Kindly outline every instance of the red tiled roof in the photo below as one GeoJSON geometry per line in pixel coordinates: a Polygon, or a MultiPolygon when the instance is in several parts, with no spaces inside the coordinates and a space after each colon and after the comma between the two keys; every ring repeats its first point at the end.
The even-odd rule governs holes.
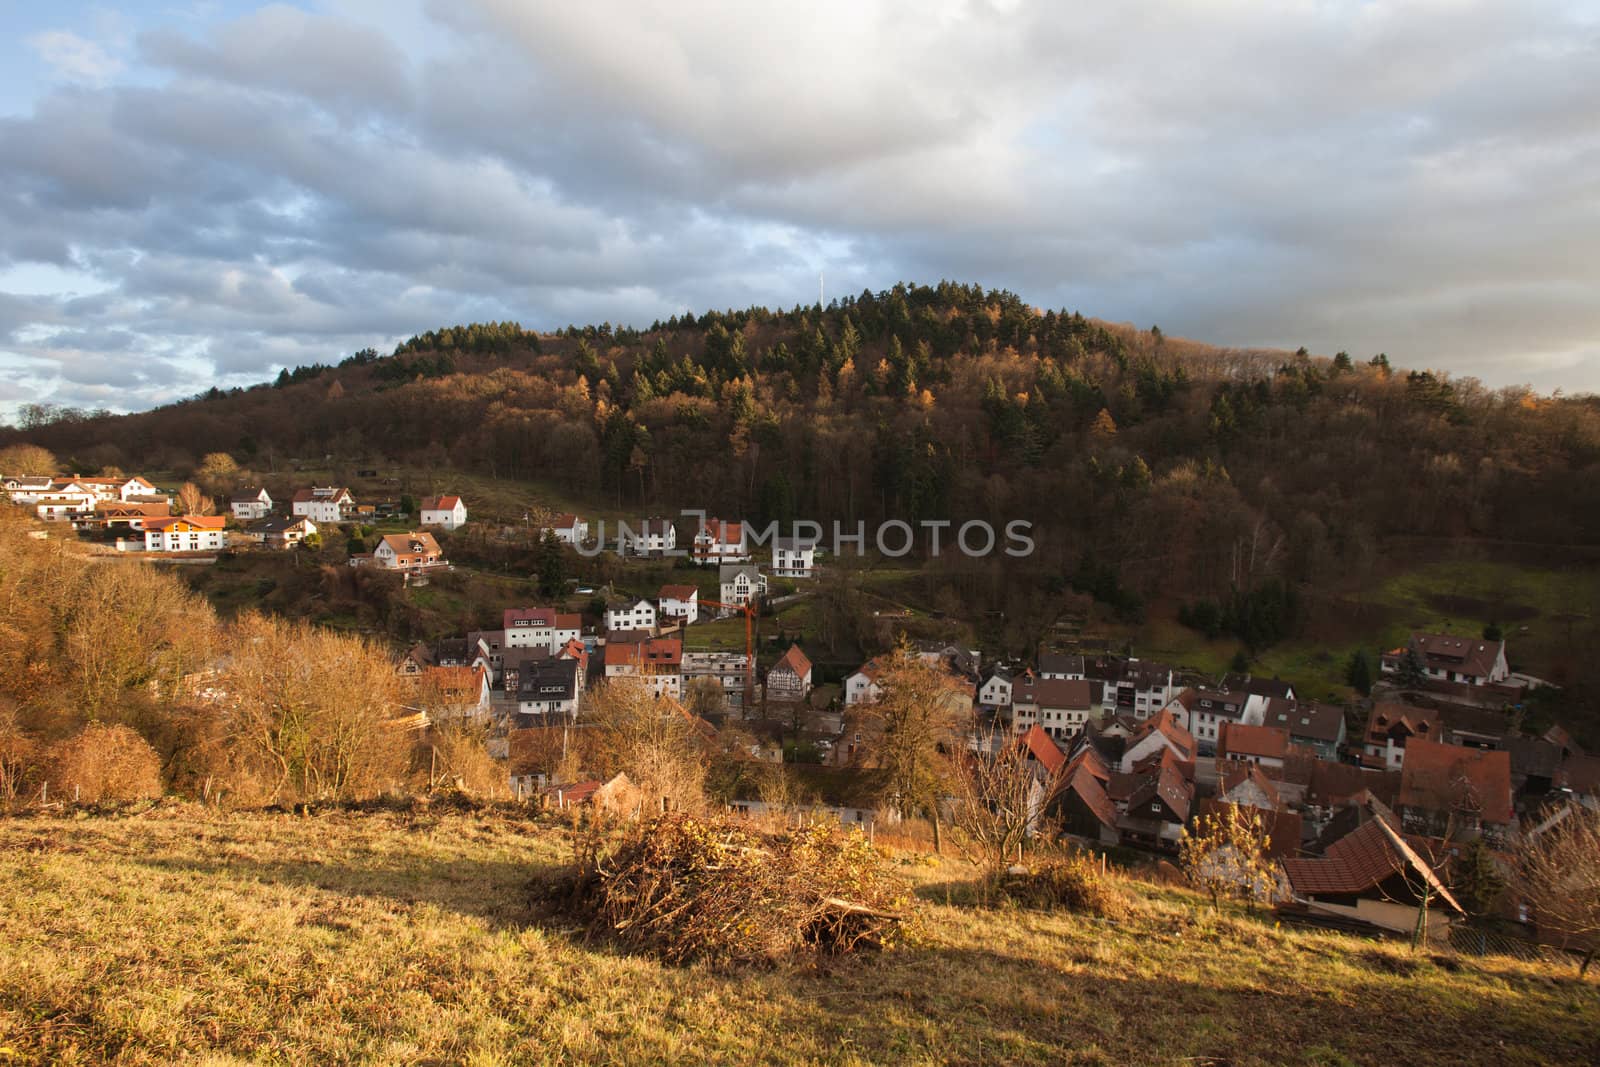
{"type": "Polygon", "coordinates": [[[429,511],[452,511],[461,502],[459,496],[451,495],[446,495],[435,498],[427,498],[420,502],[418,510],[429,511]]]}
{"type": "Polygon", "coordinates": [[[581,615],[577,613],[559,613],[553,608],[544,607],[540,608],[516,608],[506,609],[503,613],[503,628],[509,630],[520,625],[532,625],[564,630],[568,629],[577,630],[581,629],[581,615]]]}
{"type": "Polygon", "coordinates": [[[381,541],[393,551],[397,558],[404,559],[417,558],[428,555],[441,555],[441,549],[432,534],[425,531],[416,531],[405,534],[390,534],[383,537],[381,541]]]}
{"type": "Polygon", "coordinates": [[[1106,827],[1115,827],[1117,816],[1116,808],[1103,783],[1085,764],[1078,764],[1077,769],[1067,775],[1062,792],[1073,792],[1080,798],[1087,809],[1106,827]]]}
{"type": "Polygon", "coordinates": [[[662,586],[659,595],[660,599],[669,599],[683,601],[696,600],[698,596],[698,587],[691,585],[674,585],[662,586]]]}
{"type": "Polygon", "coordinates": [[[1128,746],[1130,748],[1146,738],[1151,732],[1160,732],[1177,748],[1180,759],[1191,762],[1196,754],[1196,746],[1192,734],[1186,729],[1178,724],[1172,712],[1167,708],[1163,708],[1153,717],[1146,720],[1137,727],[1130,738],[1128,746]]]}
{"type": "Polygon", "coordinates": [[[1265,794],[1273,811],[1281,806],[1281,799],[1278,790],[1256,764],[1237,761],[1219,761],[1219,795],[1226,796],[1247,782],[1251,782],[1265,794]]]}
{"type": "Polygon", "coordinates": [[[147,521],[145,525],[146,530],[162,531],[181,523],[186,523],[197,529],[204,530],[218,530],[224,528],[226,519],[221,516],[205,516],[184,515],[153,518],[147,521]]]}
{"type": "Polygon", "coordinates": [[[1369,721],[1366,736],[1366,743],[1383,747],[1392,733],[1408,741],[1411,736],[1431,739],[1439,735],[1439,714],[1435,711],[1416,707],[1398,702],[1379,702],[1374,705],[1369,721]]]}
{"type": "Polygon", "coordinates": [[[1513,823],[1510,753],[1467,748],[1414,739],[1407,745],[1398,805],[1436,811],[1468,810],[1477,812],[1485,822],[1502,825],[1513,823]]]}
{"type": "Polygon", "coordinates": [[[605,647],[605,665],[665,668],[677,669],[681,665],[682,651],[682,642],[674,638],[656,638],[635,642],[620,642],[608,641],[605,647]]]}
{"type": "Polygon", "coordinates": [[[1486,679],[1492,672],[1504,642],[1462,637],[1444,634],[1414,633],[1409,644],[1431,666],[1437,666],[1486,679]]]}
{"type": "Polygon", "coordinates": [[[1247,725],[1230,721],[1223,723],[1219,732],[1218,755],[1222,758],[1242,756],[1283,759],[1287,752],[1288,744],[1288,730],[1277,727],[1247,725]]]}
{"type": "Polygon", "coordinates": [[[1303,895],[1356,895],[1371,891],[1396,874],[1407,871],[1411,879],[1424,879],[1432,885],[1433,890],[1457,912],[1464,914],[1463,910],[1429,866],[1400,836],[1379,813],[1328,847],[1324,856],[1317,858],[1290,858],[1282,860],[1282,867],[1295,893],[1303,895]]]}
{"type": "Polygon", "coordinates": [[[1053,776],[1059,772],[1066,762],[1066,756],[1052,738],[1039,725],[1034,725],[1021,736],[1018,743],[1028,751],[1029,755],[1043,766],[1047,773],[1053,776]]]}
{"type": "MultiPolygon", "coordinates": [[[[1267,856],[1271,858],[1281,858],[1299,853],[1302,832],[1302,817],[1298,812],[1252,808],[1250,810],[1261,815],[1263,826],[1268,836],[1267,856]]],[[[1199,802],[1198,812],[1201,816],[1222,815],[1235,805],[1216,798],[1207,798],[1199,802]]]]}
{"type": "Polygon", "coordinates": [[[812,664],[799,645],[795,644],[791,646],[774,666],[772,670],[785,669],[793,672],[796,677],[803,678],[812,668],[812,664]]]}

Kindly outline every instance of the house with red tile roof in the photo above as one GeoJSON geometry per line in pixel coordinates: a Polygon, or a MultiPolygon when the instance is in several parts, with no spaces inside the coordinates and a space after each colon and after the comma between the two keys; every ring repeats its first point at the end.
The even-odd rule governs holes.
{"type": "Polygon", "coordinates": [[[1117,826],[1123,842],[1170,851],[1176,850],[1193,805],[1195,788],[1193,783],[1184,777],[1175,762],[1164,762],[1159,772],[1145,774],[1134,788],[1118,818],[1117,826]]]}
{"type": "Polygon", "coordinates": [[[1480,833],[1499,845],[1507,841],[1515,824],[1510,753],[1470,748],[1413,739],[1407,749],[1396,806],[1406,832],[1438,837],[1469,838],[1480,833]]]}
{"type": "Polygon", "coordinates": [[[1028,763],[1035,766],[1040,775],[1045,778],[1054,778],[1067,763],[1067,756],[1044,729],[1035,725],[1019,737],[1016,742],[1027,753],[1028,763]]]}
{"type": "Polygon", "coordinates": [[[766,680],[766,696],[769,701],[803,701],[812,688],[812,664],[798,643],[790,646],[779,660],[768,672],[766,680]]]}
{"type": "Polygon", "coordinates": [[[433,535],[425,531],[415,531],[405,534],[384,535],[372,553],[372,562],[385,569],[416,573],[438,568],[447,569],[449,564],[433,535]]]}
{"type": "Polygon", "coordinates": [[[1439,712],[1395,701],[1378,701],[1373,706],[1363,740],[1363,750],[1369,765],[1382,769],[1399,770],[1403,763],[1407,744],[1414,738],[1437,740],[1443,735],[1439,712]]]}
{"type": "Polygon", "coordinates": [[[505,648],[521,648],[542,649],[551,654],[555,654],[570,641],[581,638],[582,624],[581,615],[574,613],[562,613],[550,607],[508,608],[503,612],[502,625],[505,648]]]}
{"type": "Polygon", "coordinates": [[[1295,905],[1310,913],[1362,922],[1389,931],[1409,933],[1417,927],[1420,908],[1425,897],[1431,902],[1430,937],[1439,938],[1448,933],[1448,919],[1466,916],[1463,908],[1438,876],[1435,866],[1407,842],[1396,827],[1396,817],[1374,801],[1368,801],[1372,813],[1361,824],[1329,845],[1322,856],[1285,858],[1281,862],[1295,905]]]}
{"type": "Polygon", "coordinates": [[[604,651],[604,669],[606,679],[625,678],[642,678],[657,695],[678,699],[682,692],[682,641],[677,638],[648,638],[635,641],[607,640],[604,651]]]}
{"type": "Polygon", "coordinates": [[[436,526],[448,530],[458,529],[466,524],[468,516],[467,508],[461,498],[455,495],[444,495],[422,499],[419,503],[419,524],[423,526],[436,526]]]}
{"type": "Polygon", "coordinates": [[[1170,708],[1163,708],[1156,716],[1138,723],[1123,750],[1121,765],[1123,771],[1131,771],[1136,764],[1150,755],[1159,755],[1160,748],[1170,748],[1177,761],[1192,764],[1198,754],[1196,740],[1190,732],[1178,723],[1170,708]]]}
{"type": "Polygon", "coordinates": [[[665,625],[671,624],[690,625],[698,620],[698,589],[695,585],[677,584],[669,584],[661,587],[658,596],[658,611],[661,623],[665,625]]]}
{"type": "Polygon", "coordinates": [[[735,520],[706,519],[696,534],[691,545],[691,558],[699,564],[748,563],[751,557],[747,541],[747,533],[744,522],[735,520]]]}
{"type": "Polygon", "coordinates": [[[149,518],[144,522],[145,550],[151,552],[180,552],[217,551],[226,547],[225,519],[221,516],[206,516],[185,515],[149,518]]]}
{"type": "Polygon", "coordinates": [[[1287,730],[1277,727],[1247,725],[1236,722],[1224,722],[1219,733],[1217,748],[1217,760],[1244,760],[1258,765],[1272,775],[1282,771],[1289,744],[1287,730]]]}

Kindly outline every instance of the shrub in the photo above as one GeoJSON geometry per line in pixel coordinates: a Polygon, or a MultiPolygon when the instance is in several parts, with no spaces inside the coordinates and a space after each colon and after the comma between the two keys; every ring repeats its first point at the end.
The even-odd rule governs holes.
{"type": "Polygon", "coordinates": [[[583,922],[591,931],[674,964],[701,961],[717,964],[768,963],[808,955],[833,955],[893,945],[902,932],[912,903],[903,885],[883,871],[879,855],[859,832],[848,832],[830,821],[779,834],[762,834],[731,823],[671,814],[631,827],[610,840],[603,830],[590,829],[580,839],[578,862],[564,877],[546,887],[546,902],[556,911],[583,922]]]}
{"type": "Polygon", "coordinates": [[[999,877],[999,889],[1005,898],[1022,906],[1043,909],[1062,909],[1103,918],[1114,919],[1125,917],[1129,910],[1127,898],[1086,852],[1076,852],[1065,857],[1051,859],[1023,872],[1012,870],[999,877]]]}
{"type": "Polygon", "coordinates": [[[96,722],[90,724],[73,737],[57,745],[52,753],[48,778],[51,791],[57,796],[91,803],[103,800],[130,800],[159,797],[162,793],[161,762],[157,753],[138,733],[129,727],[96,722]]]}

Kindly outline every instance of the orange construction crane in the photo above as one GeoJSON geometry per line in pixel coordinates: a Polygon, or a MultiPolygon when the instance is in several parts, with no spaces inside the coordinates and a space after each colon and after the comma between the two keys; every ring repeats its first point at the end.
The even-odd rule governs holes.
{"type": "Polygon", "coordinates": [[[745,619],[746,653],[747,659],[743,714],[747,717],[752,713],[754,697],[754,683],[756,664],[754,649],[754,632],[758,609],[754,600],[747,604],[731,604],[700,598],[697,602],[702,606],[711,606],[725,609],[744,615],[745,619]]]}

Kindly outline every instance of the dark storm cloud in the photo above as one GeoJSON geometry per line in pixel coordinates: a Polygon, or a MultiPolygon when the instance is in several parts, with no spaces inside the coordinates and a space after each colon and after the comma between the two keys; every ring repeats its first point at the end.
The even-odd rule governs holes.
{"type": "Polygon", "coordinates": [[[0,295],[1,377],[23,398],[107,396],[114,407],[141,406],[220,382],[232,385],[451,322],[506,318],[549,327],[576,321],[644,322],[682,309],[810,301],[821,269],[832,293],[950,277],[1012,287],[1037,305],[1063,306],[1224,343],[1338,348],[1545,388],[1600,387],[1600,311],[1589,298],[1600,275],[1590,251],[1600,233],[1600,31],[1582,5],[1455,2],[1099,5],[1071,11],[1043,3],[822,4],[772,9],[730,3],[533,5],[507,0],[402,5],[333,0],[323,15],[276,4],[197,33],[157,26],[141,34],[126,68],[40,93],[30,114],[0,120],[0,269],[24,281],[33,264],[53,264],[86,279],[75,296],[0,295]]]}

